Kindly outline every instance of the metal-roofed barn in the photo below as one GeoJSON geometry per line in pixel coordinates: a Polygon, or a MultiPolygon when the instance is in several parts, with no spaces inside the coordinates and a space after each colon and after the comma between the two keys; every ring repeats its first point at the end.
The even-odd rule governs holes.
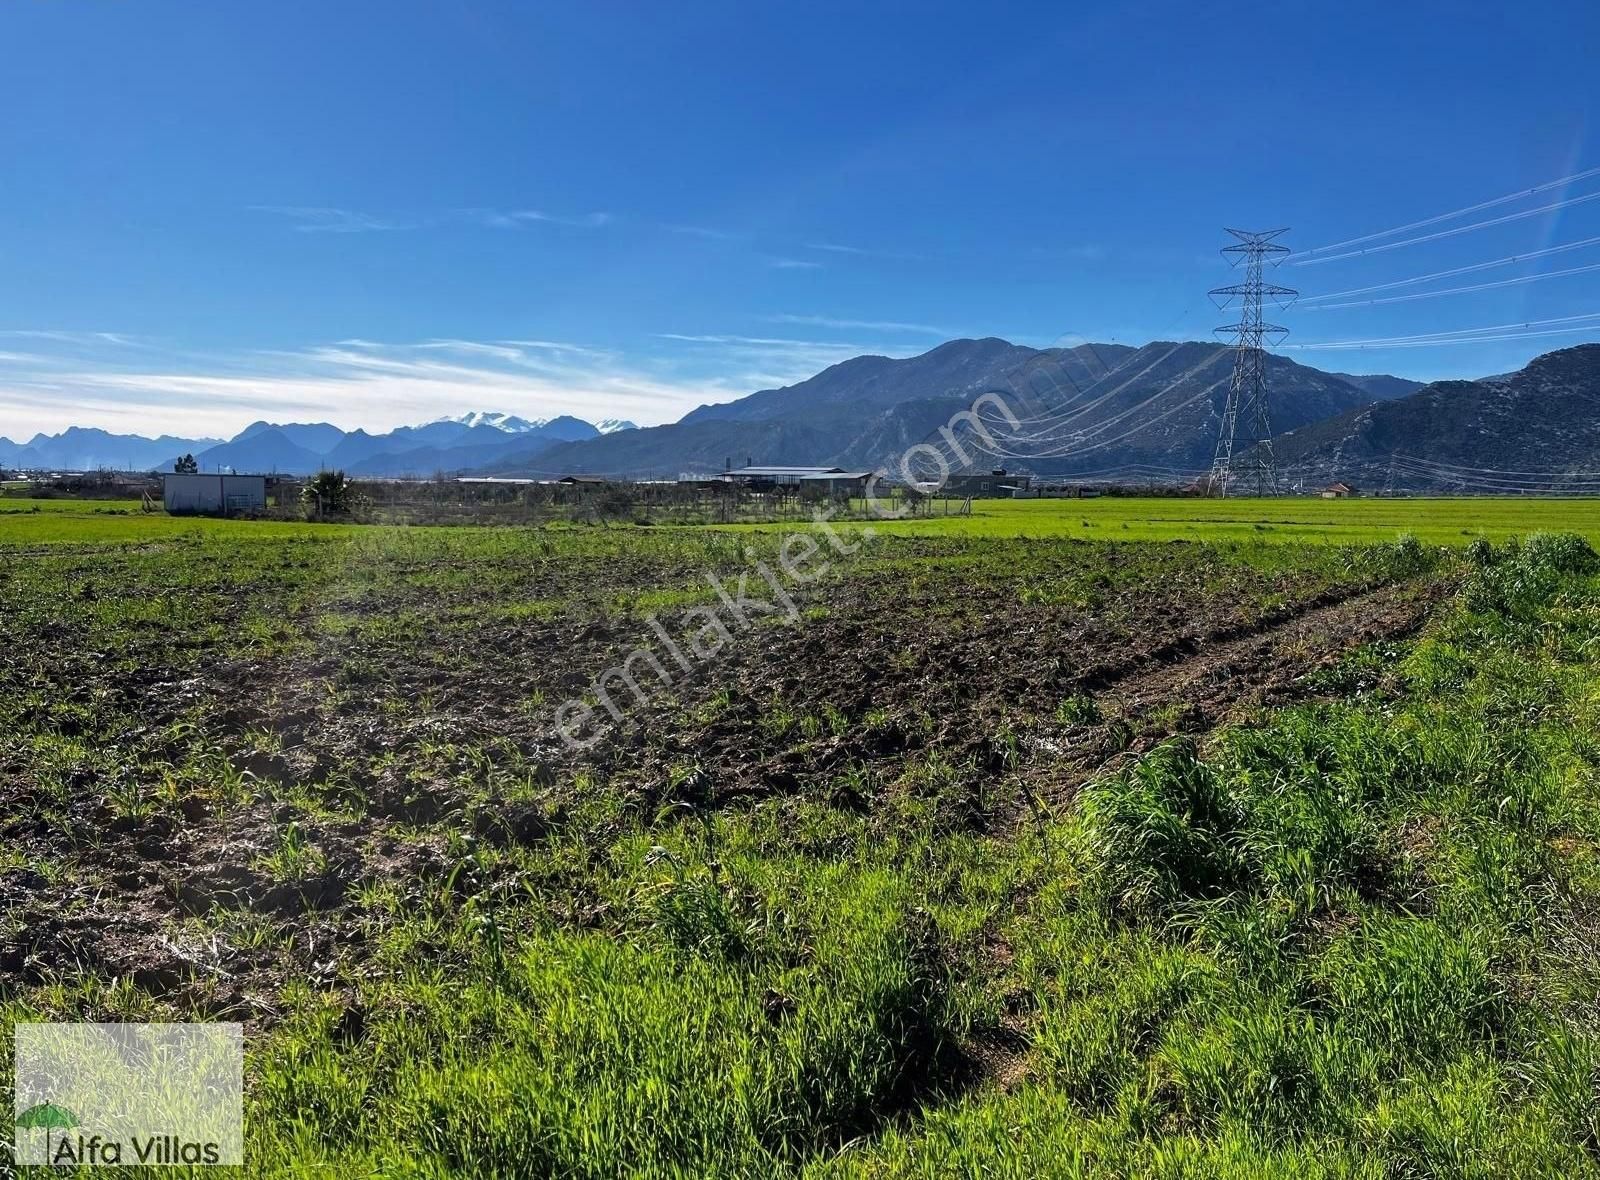
{"type": "Polygon", "coordinates": [[[944,483],[939,494],[950,497],[1001,498],[1013,497],[1029,491],[1031,480],[1029,475],[1008,472],[1003,468],[997,468],[987,472],[951,474],[944,483]]]}
{"type": "Polygon", "coordinates": [[[223,514],[264,510],[267,503],[265,475],[166,473],[163,477],[163,502],[167,512],[177,514],[223,514]]]}
{"type": "Polygon", "coordinates": [[[756,490],[768,489],[799,490],[807,477],[843,475],[843,468],[810,466],[772,466],[752,465],[723,472],[720,479],[756,490]]]}
{"type": "Polygon", "coordinates": [[[869,471],[856,472],[835,470],[801,476],[798,484],[802,495],[819,495],[832,497],[864,495],[873,473],[869,471]]]}

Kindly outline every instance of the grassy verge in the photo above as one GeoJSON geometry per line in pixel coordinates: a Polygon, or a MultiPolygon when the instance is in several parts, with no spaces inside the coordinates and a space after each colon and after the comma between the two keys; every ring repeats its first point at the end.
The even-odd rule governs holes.
{"type": "MultiPolygon", "coordinates": [[[[1210,500],[1206,499],[976,500],[969,515],[941,515],[947,506],[937,501],[932,515],[891,521],[841,521],[840,529],[935,538],[1041,539],[1104,542],[1186,541],[1208,543],[1353,545],[1391,542],[1407,532],[1429,545],[1463,546],[1478,538],[1499,542],[1540,531],[1574,531],[1600,544],[1600,515],[1593,500],[1479,497],[1327,500],[1308,498],[1210,500]]],[[[337,535],[351,526],[312,526],[291,522],[228,521],[140,512],[138,502],[0,499],[0,544],[104,543],[160,540],[204,534],[249,539],[294,537],[312,529],[324,535],[337,535]]],[[[803,521],[784,525],[673,526],[552,526],[546,531],[609,531],[635,537],[651,532],[726,531],[733,535],[806,529],[803,521]]]]}
{"type": "Polygon", "coordinates": [[[973,535],[1003,537],[1061,537],[1095,541],[1240,541],[1353,544],[1390,542],[1408,532],[1428,544],[1462,546],[1479,537],[1498,542],[1539,531],[1575,531],[1600,544],[1600,515],[1593,500],[1489,497],[1327,500],[1291,497],[1273,499],[1105,498],[1086,500],[974,500],[970,516],[940,515],[945,505],[936,501],[931,515],[872,525],[877,529],[915,535],[973,535]]]}

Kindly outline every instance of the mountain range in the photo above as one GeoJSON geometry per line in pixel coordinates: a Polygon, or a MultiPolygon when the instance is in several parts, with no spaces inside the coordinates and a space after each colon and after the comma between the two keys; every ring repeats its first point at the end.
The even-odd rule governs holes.
{"type": "MultiPolygon", "coordinates": [[[[1169,481],[1209,468],[1232,372],[1233,349],[1210,342],[1154,342],[1139,348],[1107,343],[1043,350],[987,338],[953,340],[911,358],[859,355],[790,386],[759,391],[729,403],[700,406],[673,424],[644,428],[609,420],[596,424],[567,416],[539,420],[486,410],[375,435],[319,423],[253,423],[230,440],[128,437],[79,427],[17,445],[0,438],[0,466],[78,470],[100,467],[167,470],[178,456],[192,452],[202,468],[304,474],[335,467],[357,476],[431,476],[440,472],[542,478],[576,473],[652,479],[712,473],[749,462],[877,469],[932,437],[983,393],[996,392],[1017,424],[1003,421],[996,401],[985,412],[996,445],[968,449],[972,467],[1006,464],[1044,476],[1169,481]]],[[[1600,468],[1600,343],[1546,353],[1515,374],[1427,384],[1393,376],[1326,372],[1271,353],[1266,359],[1277,454],[1289,485],[1312,486],[1337,479],[1364,487],[1509,489],[1513,476],[1570,471],[1565,487],[1600,468]]]]}
{"type": "Polygon", "coordinates": [[[125,470],[149,470],[171,462],[175,455],[200,452],[221,444],[223,440],[211,438],[182,438],[164,435],[156,438],[116,434],[94,428],[71,427],[55,435],[36,434],[28,443],[19,444],[0,436],[0,466],[26,469],[82,471],[102,469],[125,470]]]}
{"type": "Polygon", "coordinates": [[[0,466],[34,470],[171,470],[179,457],[193,455],[202,471],[262,472],[306,475],[329,467],[367,476],[425,476],[493,462],[510,453],[525,458],[547,447],[634,429],[633,423],[609,418],[596,425],[571,416],[532,420],[497,412],[476,412],[374,435],[360,429],[348,432],[328,423],[288,423],[254,422],[228,440],[163,436],[154,439],[75,427],[54,435],[39,434],[23,444],[0,438],[0,466]]]}

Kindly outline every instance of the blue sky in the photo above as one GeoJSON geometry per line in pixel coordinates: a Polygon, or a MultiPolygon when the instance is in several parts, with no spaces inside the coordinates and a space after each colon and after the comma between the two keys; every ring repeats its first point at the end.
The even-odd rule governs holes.
{"type": "MultiPolygon", "coordinates": [[[[1595,132],[1600,9],[1588,0],[1503,5],[1335,3],[1069,5],[377,2],[222,4],[77,0],[0,8],[0,156],[0,434],[16,438],[77,423],[126,431],[230,434],[257,417],[382,428],[472,409],[671,421],[696,404],[791,381],[862,350],[909,356],[954,335],[997,335],[1026,344],[1203,336],[1222,321],[1203,292],[1227,281],[1221,226],[1292,227],[1285,241],[1301,250],[1383,230],[1600,166],[1595,132]]],[[[1600,271],[1402,303],[1282,313],[1295,346],[1547,321],[1600,311],[1600,271]]],[[[1600,200],[1364,257],[1280,269],[1279,279],[1312,295],[1357,289],[1600,236],[1600,200]]],[[[1599,330],[1557,336],[1294,354],[1320,367],[1432,377],[1504,372],[1543,350],[1600,336],[1599,330]]],[[[1383,296],[1600,264],[1597,244],[1383,296]]],[[[1600,192],[1600,175],[1456,224],[1600,192]]]]}

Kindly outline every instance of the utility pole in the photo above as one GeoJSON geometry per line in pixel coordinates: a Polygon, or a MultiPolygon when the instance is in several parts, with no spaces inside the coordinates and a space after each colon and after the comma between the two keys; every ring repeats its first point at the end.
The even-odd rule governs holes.
{"type": "Polygon", "coordinates": [[[1220,309],[1237,302],[1240,308],[1239,322],[1215,329],[1235,337],[1234,369],[1222,417],[1210,480],[1211,491],[1224,498],[1235,476],[1258,496],[1278,495],[1278,472],[1272,441],[1263,341],[1269,338],[1275,343],[1287,334],[1287,329],[1265,322],[1263,308],[1267,297],[1285,306],[1298,292],[1263,280],[1266,262],[1276,266],[1290,249],[1272,240],[1288,230],[1280,229],[1259,233],[1229,229],[1225,230],[1240,241],[1222,250],[1233,266],[1245,265],[1245,281],[1208,292],[1220,309]],[[1241,417],[1244,423],[1245,458],[1236,463],[1235,452],[1241,417]]]}

